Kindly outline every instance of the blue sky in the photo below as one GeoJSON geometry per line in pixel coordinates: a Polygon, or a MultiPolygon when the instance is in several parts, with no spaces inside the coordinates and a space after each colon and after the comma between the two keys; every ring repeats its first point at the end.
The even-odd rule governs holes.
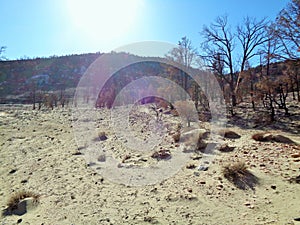
{"type": "Polygon", "coordinates": [[[0,18],[1,22],[0,37],[0,46],[6,46],[5,57],[9,59],[16,59],[28,57],[46,57],[54,55],[64,55],[97,52],[109,52],[123,45],[141,41],[161,41],[176,44],[181,37],[186,36],[191,39],[194,46],[198,48],[201,42],[201,37],[199,33],[204,25],[209,25],[218,16],[227,14],[233,27],[242,22],[243,17],[247,16],[259,18],[267,17],[273,21],[277,14],[289,1],[285,0],[253,0],[249,1],[243,0],[82,0],[0,0],[0,18]]]}

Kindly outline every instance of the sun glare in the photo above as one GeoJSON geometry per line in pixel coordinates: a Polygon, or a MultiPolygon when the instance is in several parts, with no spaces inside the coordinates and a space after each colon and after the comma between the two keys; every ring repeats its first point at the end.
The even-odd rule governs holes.
{"type": "Polygon", "coordinates": [[[78,30],[81,35],[90,39],[108,41],[115,38],[120,38],[130,31],[136,23],[137,17],[138,12],[141,5],[141,0],[66,0],[67,6],[67,10],[68,16],[74,29],[78,30]]]}

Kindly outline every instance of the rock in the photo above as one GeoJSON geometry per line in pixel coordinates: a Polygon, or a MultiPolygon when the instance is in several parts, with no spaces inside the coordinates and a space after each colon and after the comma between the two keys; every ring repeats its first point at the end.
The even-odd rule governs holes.
{"type": "Polygon", "coordinates": [[[203,155],[195,154],[190,157],[192,160],[199,160],[203,157],[201,156],[203,155]]]}
{"type": "Polygon", "coordinates": [[[225,138],[233,139],[237,139],[241,137],[240,135],[235,132],[231,130],[226,129],[224,130],[219,131],[219,133],[222,137],[224,135],[225,138]]]}
{"type": "Polygon", "coordinates": [[[200,173],[195,171],[194,174],[196,176],[200,176],[200,173]]]}
{"type": "Polygon", "coordinates": [[[180,140],[183,142],[188,142],[197,143],[199,139],[206,139],[208,137],[209,133],[207,130],[203,129],[192,129],[194,130],[185,131],[187,132],[182,132],[180,140]]]}
{"type": "Polygon", "coordinates": [[[98,135],[98,137],[100,140],[101,141],[107,140],[107,136],[106,136],[105,132],[99,132],[98,135]]]}
{"type": "Polygon", "coordinates": [[[167,160],[171,158],[171,153],[167,150],[160,150],[158,151],[153,153],[151,157],[154,158],[156,158],[158,160],[167,160]]]}
{"type": "Polygon", "coordinates": [[[216,188],[219,190],[221,190],[225,187],[221,184],[219,184],[219,186],[218,184],[216,188]]]}
{"type": "Polygon", "coordinates": [[[275,136],[274,134],[272,140],[276,142],[290,144],[294,144],[296,143],[289,138],[282,135],[276,134],[275,136]]]}
{"type": "Polygon", "coordinates": [[[293,158],[299,158],[300,157],[300,153],[295,153],[290,156],[293,158]]]}
{"type": "Polygon", "coordinates": [[[199,171],[207,171],[209,167],[204,165],[200,165],[198,168],[199,171]]]}
{"type": "Polygon", "coordinates": [[[97,160],[100,162],[105,162],[106,160],[106,156],[104,155],[100,155],[97,160]]]}
{"type": "Polygon", "coordinates": [[[276,189],[276,185],[271,185],[271,187],[274,191],[276,189]]]}
{"type": "Polygon", "coordinates": [[[224,144],[220,146],[218,150],[221,152],[229,152],[233,151],[235,147],[228,146],[228,144],[224,144]]]}
{"type": "Polygon", "coordinates": [[[296,221],[300,221],[300,217],[296,218],[293,219],[296,221]]]}
{"type": "Polygon", "coordinates": [[[106,135],[101,135],[103,136],[99,136],[100,141],[102,141],[107,140],[107,139],[106,135]]]}
{"type": "Polygon", "coordinates": [[[193,169],[197,167],[194,165],[194,164],[190,164],[185,167],[188,169],[193,169]]]}
{"type": "Polygon", "coordinates": [[[279,143],[292,144],[297,144],[289,138],[279,134],[274,134],[263,132],[259,133],[257,133],[253,135],[252,134],[252,139],[263,142],[268,141],[274,141],[279,143]]]}
{"type": "Polygon", "coordinates": [[[18,169],[13,169],[8,173],[10,174],[14,174],[17,170],[18,169]]]}

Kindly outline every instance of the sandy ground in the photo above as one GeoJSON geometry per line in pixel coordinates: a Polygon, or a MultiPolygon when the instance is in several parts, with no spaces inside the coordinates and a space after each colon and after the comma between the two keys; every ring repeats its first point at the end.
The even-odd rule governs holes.
{"type": "MultiPolygon", "coordinates": [[[[86,146],[78,146],[74,136],[71,109],[62,109],[34,111],[25,106],[1,106],[0,113],[0,206],[3,211],[9,198],[15,191],[28,190],[41,195],[39,206],[21,216],[16,215],[2,216],[0,220],[1,224],[148,224],[282,224],[300,224],[294,218],[300,218],[300,184],[288,180],[300,174],[300,163],[298,159],[290,156],[300,151],[299,147],[286,144],[267,142],[262,143],[252,140],[250,136],[260,130],[246,129],[231,125],[230,129],[241,135],[239,139],[226,139],[222,140],[235,148],[234,151],[225,153],[217,151],[209,162],[207,171],[199,171],[197,167],[204,162],[204,157],[212,157],[197,153],[192,153],[190,157],[175,175],[151,185],[134,186],[117,183],[102,174],[92,161],[88,162],[83,155],[78,155],[78,147],[83,153],[86,146]],[[225,164],[237,160],[244,160],[252,173],[259,178],[259,183],[254,190],[242,190],[237,188],[223,176],[222,169],[225,164]]],[[[106,110],[98,112],[101,118],[95,131],[104,131],[109,139],[102,141],[94,140],[98,145],[114,149],[114,157],[125,165],[151,166],[158,162],[148,153],[132,154],[125,149],[119,148],[108,121],[106,110]]],[[[138,135],[147,135],[146,119],[139,120],[137,115],[131,126],[146,129],[138,135]]],[[[166,136],[159,147],[170,149],[171,153],[176,150],[176,143],[172,143],[171,139],[166,136]]],[[[299,133],[282,133],[300,144],[299,133]]],[[[96,132],[91,138],[97,138],[96,132]]]]}

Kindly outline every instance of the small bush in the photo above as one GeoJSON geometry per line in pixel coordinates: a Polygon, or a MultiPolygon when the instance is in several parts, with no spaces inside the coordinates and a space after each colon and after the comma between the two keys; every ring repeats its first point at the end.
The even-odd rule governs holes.
{"type": "Polygon", "coordinates": [[[235,185],[237,188],[245,190],[249,188],[253,190],[254,190],[255,185],[259,184],[258,183],[258,178],[249,171],[248,171],[247,167],[244,162],[235,162],[235,163],[228,165],[224,166],[223,170],[223,174],[225,178],[235,185]]]}
{"type": "Polygon", "coordinates": [[[175,143],[178,143],[180,140],[180,132],[177,132],[172,136],[175,143]]]}
{"type": "Polygon", "coordinates": [[[15,193],[9,198],[9,199],[7,203],[7,207],[5,211],[4,209],[3,215],[9,215],[14,214],[13,211],[18,209],[19,203],[23,200],[27,198],[32,198],[34,202],[34,203],[38,204],[39,203],[40,195],[34,193],[29,191],[20,191],[15,193]]]}

